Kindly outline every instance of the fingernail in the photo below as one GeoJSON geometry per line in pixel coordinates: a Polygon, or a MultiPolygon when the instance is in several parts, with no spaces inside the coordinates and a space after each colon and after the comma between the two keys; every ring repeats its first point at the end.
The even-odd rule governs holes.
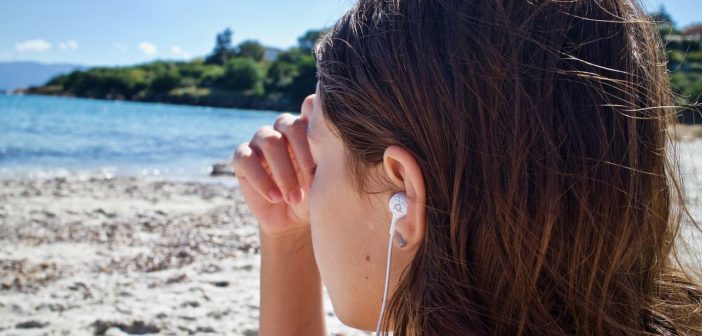
{"type": "Polygon", "coordinates": [[[282,199],[282,195],[280,191],[279,190],[274,188],[275,189],[271,189],[268,193],[269,198],[274,202],[278,202],[282,199]]]}
{"type": "Polygon", "coordinates": [[[296,189],[288,194],[288,198],[291,203],[295,204],[299,203],[302,197],[302,193],[301,189],[296,189]]]}

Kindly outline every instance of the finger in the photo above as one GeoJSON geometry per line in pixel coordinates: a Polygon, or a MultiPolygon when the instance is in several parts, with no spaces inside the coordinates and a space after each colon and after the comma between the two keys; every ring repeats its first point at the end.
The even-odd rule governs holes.
{"type": "Polygon", "coordinates": [[[251,148],[258,148],[269,165],[274,180],[288,203],[297,203],[302,197],[297,176],[287,149],[287,141],[283,135],[270,126],[260,127],[250,144],[251,148]]]}
{"type": "Polygon", "coordinates": [[[271,177],[261,165],[261,160],[257,153],[251,148],[249,143],[243,143],[237,147],[233,157],[233,167],[236,177],[242,179],[246,179],[251,186],[263,197],[272,203],[279,203],[282,199],[282,194],[271,177]]]}
{"type": "Polygon", "coordinates": [[[285,138],[292,149],[293,164],[296,164],[296,168],[301,171],[302,181],[306,189],[310,187],[312,180],[312,176],[308,173],[314,168],[315,163],[312,157],[309,143],[305,131],[308,121],[302,118],[293,115],[289,113],[282,113],[276,120],[273,128],[285,136],[285,138]]]}

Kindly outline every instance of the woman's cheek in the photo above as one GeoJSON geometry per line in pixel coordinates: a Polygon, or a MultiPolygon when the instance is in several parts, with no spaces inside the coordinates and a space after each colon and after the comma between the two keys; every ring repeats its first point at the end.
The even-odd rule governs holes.
{"type": "Polygon", "coordinates": [[[320,198],[318,186],[320,169],[319,168],[313,177],[312,175],[312,180],[309,191],[308,197],[308,201],[310,224],[312,239],[313,249],[317,265],[321,265],[322,261],[320,258],[321,254],[322,256],[320,243],[321,239],[319,229],[321,215],[319,211],[323,208],[323,204],[320,204],[321,199],[320,198]]]}

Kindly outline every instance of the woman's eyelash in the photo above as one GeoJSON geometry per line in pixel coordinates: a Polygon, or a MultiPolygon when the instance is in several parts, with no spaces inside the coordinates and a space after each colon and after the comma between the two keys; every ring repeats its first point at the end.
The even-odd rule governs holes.
{"type": "Polygon", "coordinates": [[[316,172],[317,165],[315,164],[312,168],[307,171],[308,174],[310,175],[314,175],[316,172]]]}

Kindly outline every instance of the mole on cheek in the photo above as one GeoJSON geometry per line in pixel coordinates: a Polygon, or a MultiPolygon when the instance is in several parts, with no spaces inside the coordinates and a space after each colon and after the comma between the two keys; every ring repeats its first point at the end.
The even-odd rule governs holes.
{"type": "Polygon", "coordinates": [[[366,254],[365,256],[365,260],[369,262],[370,260],[370,256],[366,254]]]}

